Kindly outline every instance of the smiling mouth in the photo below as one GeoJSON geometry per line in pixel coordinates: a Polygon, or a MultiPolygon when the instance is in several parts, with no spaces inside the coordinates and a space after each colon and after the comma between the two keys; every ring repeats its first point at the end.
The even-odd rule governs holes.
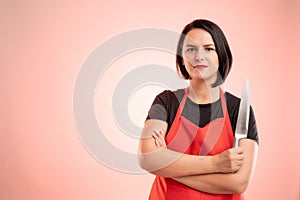
{"type": "Polygon", "coordinates": [[[199,69],[204,69],[208,67],[209,66],[203,65],[198,65],[194,66],[194,68],[199,69]]]}

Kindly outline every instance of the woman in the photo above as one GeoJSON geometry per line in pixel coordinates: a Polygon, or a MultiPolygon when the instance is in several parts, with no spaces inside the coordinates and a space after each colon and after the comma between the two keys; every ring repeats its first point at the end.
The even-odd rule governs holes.
{"type": "Polygon", "coordinates": [[[140,141],[140,166],[156,176],[148,199],[156,200],[168,199],[173,200],[197,199],[206,200],[237,200],[244,199],[242,193],[246,190],[253,172],[257,153],[258,139],[256,124],[252,108],[250,110],[248,137],[239,141],[239,147],[233,148],[234,134],[238,112],[240,99],[227,92],[223,93],[221,87],[231,69],[232,57],[228,43],[221,29],[215,24],[207,20],[195,20],[186,26],[183,30],[177,46],[177,70],[182,77],[189,80],[189,87],[185,89],[179,89],[175,91],[164,91],[155,98],[147,117],[140,141]]]}

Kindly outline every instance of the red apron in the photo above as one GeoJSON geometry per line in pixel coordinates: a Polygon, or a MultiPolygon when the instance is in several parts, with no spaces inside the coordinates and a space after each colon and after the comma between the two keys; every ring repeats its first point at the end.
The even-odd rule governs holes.
{"type": "MultiPolygon", "coordinates": [[[[227,110],[225,98],[223,93],[220,88],[220,95],[223,114],[224,117],[215,119],[203,127],[198,127],[183,116],[181,114],[188,95],[188,88],[186,88],[185,93],[177,111],[175,118],[166,138],[166,142],[169,149],[187,154],[198,155],[216,155],[232,147],[234,139],[231,125],[227,110]]],[[[239,194],[211,194],[202,192],[195,190],[176,181],[171,178],[167,178],[156,176],[150,193],[149,200],[189,200],[193,199],[206,200],[244,200],[243,196],[239,194]]]]}

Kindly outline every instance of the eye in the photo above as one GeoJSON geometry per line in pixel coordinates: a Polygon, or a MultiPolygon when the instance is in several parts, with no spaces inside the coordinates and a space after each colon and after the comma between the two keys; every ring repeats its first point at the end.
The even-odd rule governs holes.
{"type": "Polygon", "coordinates": [[[190,52],[195,52],[196,50],[196,48],[194,47],[190,47],[192,48],[189,48],[185,51],[190,52]]]}
{"type": "Polygon", "coordinates": [[[204,49],[207,51],[215,51],[215,49],[211,47],[208,47],[204,49]]]}

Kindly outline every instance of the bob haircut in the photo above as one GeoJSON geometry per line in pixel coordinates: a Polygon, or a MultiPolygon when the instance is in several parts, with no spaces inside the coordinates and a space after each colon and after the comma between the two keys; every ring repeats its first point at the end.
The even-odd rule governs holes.
{"type": "Polygon", "coordinates": [[[232,60],[233,62],[232,56],[229,45],[225,36],[221,29],[214,23],[208,20],[202,19],[197,19],[186,25],[183,30],[179,39],[177,47],[176,65],[177,71],[179,74],[181,76],[185,79],[190,79],[190,76],[187,71],[184,65],[183,64],[183,58],[182,53],[183,43],[188,32],[193,29],[198,28],[203,29],[209,33],[211,35],[216,47],[216,51],[218,56],[219,65],[218,70],[218,74],[216,82],[211,87],[215,87],[222,84],[225,80],[230,71],[232,64],[232,60]]]}

